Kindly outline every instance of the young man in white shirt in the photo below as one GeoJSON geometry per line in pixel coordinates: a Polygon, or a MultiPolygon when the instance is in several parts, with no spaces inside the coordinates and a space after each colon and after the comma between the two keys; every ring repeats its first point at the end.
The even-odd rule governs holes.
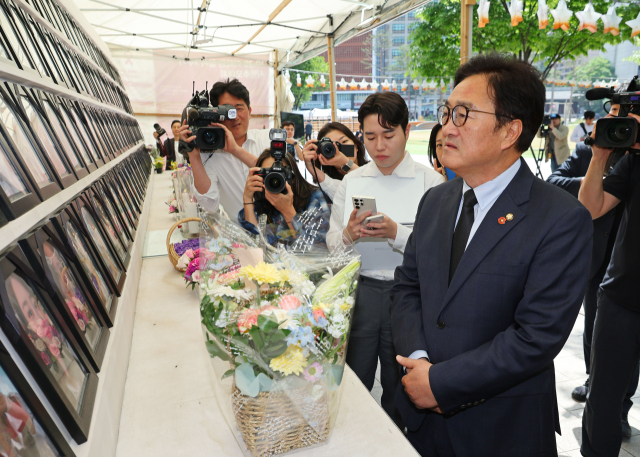
{"type": "MultiPolygon", "coordinates": [[[[243,207],[242,198],[249,168],[254,167],[260,154],[270,147],[269,129],[248,129],[251,111],[249,93],[246,87],[236,79],[231,80],[227,79],[214,84],[210,90],[210,102],[214,107],[225,104],[232,105],[237,111],[237,118],[226,120],[219,124],[211,124],[225,129],[225,149],[205,153],[196,148],[188,154],[194,178],[195,196],[202,209],[212,213],[216,212],[221,204],[232,221],[237,221],[238,214],[243,207]]],[[[179,129],[182,141],[190,142],[195,139],[186,123],[179,129]]]]}
{"type": "MultiPolygon", "coordinates": [[[[165,170],[171,170],[171,162],[176,161],[179,163],[181,162],[181,157],[178,151],[179,140],[180,132],[180,127],[181,125],[179,120],[174,120],[171,124],[171,129],[173,134],[173,138],[166,138],[163,143],[163,144],[167,158],[165,170]]],[[[161,141],[161,140],[157,132],[154,132],[153,135],[159,146],[161,141]]],[[[161,151],[160,155],[164,156],[163,152],[161,151]]]]}
{"type": "MultiPolygon", "coordinates": [[[[431,169],[414,161],[405,149],[410,130],[407,105],[401,96],[392,92],[371,94],[365,101],[358,112],[358,119],[364,133],[364,144],[371,157],[372,161],[346,175],[336,191],[327,240],[328,246],[336,246],[345,239],[354,242],[364,237],[384,238],[395,251],[403,252],[412,228],[400,224],[385,215],[382,222],[361,225],[370,212],[356,217],[357,209],[351,212],[349,220],[343,223],[342,216],[346,205],[351,205],[351,195],[346,195],[348,182],[361,178],[381,178],[392,175],[407,179],[416,179],[417,175],[424,174],[424,191],[443,182],[443,176],[431,169]]],[[[400,377],[400,367],[396,361],[391,332],[390,311],[392,304],[389,293],[393,284],[394,270],[397,265],[391,262],[382,269],[375,269],[363,261],[357,293],[352,326],[348,345],[347,362],[368,389],[372,390],[378,359],[381,365],[382,406],[399,427],[405,428],[394,403],[394,397],[400,377]]],[[[397,201],[406,200],[406,195],[398,189],[397,201]]],[[[417,212],[417,198],[412,214],[417,212]]]]}
{"type": "Polygon", "coordinates": [[[570,140],[575,143],[579,143],[583,142],[588,133],[591,133],[594,127],[595,115],[594,111],[588,110],[584,112],[584,121],[575,127],[571,135],[570,140]]]}

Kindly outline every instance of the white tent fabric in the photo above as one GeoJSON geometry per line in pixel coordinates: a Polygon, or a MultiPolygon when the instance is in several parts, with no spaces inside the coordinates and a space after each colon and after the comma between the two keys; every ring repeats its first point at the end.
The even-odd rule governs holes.
{"type": "Polygon", "coordinates": [[[425,3],[430,0],[238,0],[214,3],[210,0],[195,0],[178,2],[170,0],[75,0],[76,4],[112,50],[121,49],[139,50],[169,57],[197,59],[214,59],[227,56],[234,56],[239,59],[254,59],[258,55],[277,51],[279,68],[302,62],[326,50],[328,34],[333,34],[336,44],[377,26],[425,3]]]}
{"type": "Polygon", "coordinates": [[[292,83],[282,74],[276,78],[276,99],[277,103],[276,108],[277,109],[275,126],[280,126],[281,122],[280,117],[280,112],[291,112],[295,101],[295,97],[291,90],[292,83]]]}

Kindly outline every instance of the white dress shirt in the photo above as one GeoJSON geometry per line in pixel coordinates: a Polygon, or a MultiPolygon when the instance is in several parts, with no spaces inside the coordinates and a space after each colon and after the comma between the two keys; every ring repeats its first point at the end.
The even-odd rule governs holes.
{"type": "MultiPolygon", "coordinates": [[[[205,194],[201,194],[194,188],[194,193],[198,202],[202,208],[208,212],[215,213],[221,203],[232,221],[237,221],[237,215],[243,207],[243,194],[249,170],[247,166],[232,154],[222,151],[216,151],[212,153],[201,153],[201,155],[205,170],[211,181],[211,186],[205,194]]],[[[241,147],[254,156],[259,157],[265,149],[270,149],[269,129],[249,129],[247,133],[247,138],[241,147]]]]}
{"type": "MultiPolygon", "coordinates": [[[[471,229],[467,243],[467,247],[485,217],[498,198],[516,175],[521,165],[521,161],[518,159],[510,167],[497,177],[473,189],[478,203],[474,206],[474,222],[471,229]]],[[[456,222],[457,226],[463,204],[465,192],[472,188],[464,181],[463,183],[462,196],[460,202],[456,222]]],[[[428,353],[424,350],[417,350],[408,357],[413,359],[428,358],[428,353]]]]}
{"type": "MultiPolygon", "coordinates": [[[[327,245],[336,246],[342,242],[343,237],[342,232],[349,221],[342,221],[346,202],[346,189],[348,180],[357,179],[361,177],[379,177],[384,176],[375,163],[372,161],[350,172],[339,183],[335,196],[331,214],[330,227],[327,237],[327,245]]],[[[432,187],[444,182],[444,177],[430,168],[414,161],[409,153],[405,151],[405,156],[401,162],[391,174],[403,178],[415,178],[417,172],[424,172],[424,192],[432,187]]],[[[388,238],[388,243],[396,250],[404,252],[407,240],[414,229],[398,223],[395,241],[388,238]]],[[[394,276],[394,270],[369,270],[366,265],[362,265],[361,275],[377,279],[392,280],[394,276]]],[[[402,199],[403,195],[398,195],[398,199],[402,199]]]]}
{"type": "MultiPolygon", "coordinates": [[[[578,124],[574,129],[570,137],[570,140],[575,143],[581,143],[580,138],[584,136],[586,136],[585,133],[580,124],[578,124]]],[[[583,122],[584,125],[588,133],[592,133],[595,123],[595,122],[590,125],[587,125],[587,124],[583,122]]]]}

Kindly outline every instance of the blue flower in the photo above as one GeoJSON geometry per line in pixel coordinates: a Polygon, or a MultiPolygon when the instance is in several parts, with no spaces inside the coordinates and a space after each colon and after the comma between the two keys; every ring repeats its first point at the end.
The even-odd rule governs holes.
{"type": "Polygon", "coordinates": [[[313,343],[315,339],[315,336],[312,331],[311,327],[307,326],[303,326],[293,329],[287,338],[287,344],[292,345],[299,344],[302,348],[313,343]]]}

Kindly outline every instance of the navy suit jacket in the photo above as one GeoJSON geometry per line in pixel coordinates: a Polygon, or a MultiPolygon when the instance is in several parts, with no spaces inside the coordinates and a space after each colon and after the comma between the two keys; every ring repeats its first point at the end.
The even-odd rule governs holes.
{"type": "MultiPolygon", "coordinates": [[[[452,241],[458,209],[462,198],[462,179],[458,178],[430,189],[421,200],[412,234],[406,245],[403,264],[396,269],[391,320],[394,344],[397,354],[408,356],[417,350],[426,350],[432,363],[429,378],[434,395],[444,413],[451,442],[458,457],[501,456],[535,457],[557,454],[554,431],[560,432],[553,361],[566,342],[579,312],[586,283],[591,253],[593,226],[589,212],[574,198],[562,190],[534,177],[523,159],[519,171],[493,205],[471,240],[449,285],[448,280],[452,241]],[[497,220],[510,213],[514,218],[501,225],[497,220]]],[[[417,431],[425,420],[434,420],[434,412],[417,409],[410,401],[400,383],[395,402],[409,431],[417,431]]]]}
{"type": "MultiPolygon", "coordinates": [[[[579,192],[581,179],[586,175],[592,156],[592,151],[590,147],[581,143],[576,146],[573,154],[553,173],[547,179],[548,182],[564,189],[577,198],[579,192]]],[[[591,265],[591,269],[589,275],[589,279],[593,278],[600,269],[604,261],[609,264],[611,251],[607,255],[607,248],[610,238],[616,234],[619,223],[614,228],[614,223],[616,212],[620,210],[621,205],[618,205],[606,214],[593,221],[593,247],[591,265]]]]}

